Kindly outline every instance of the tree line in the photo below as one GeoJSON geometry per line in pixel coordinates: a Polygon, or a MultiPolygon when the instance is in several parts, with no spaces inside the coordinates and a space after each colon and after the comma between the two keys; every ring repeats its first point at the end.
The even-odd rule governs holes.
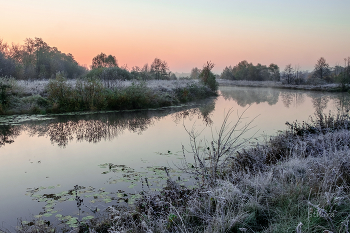
{"type": "Polygon", "coordinates": [[[279,81],[280,79],[280,74],[279,67],[275,64],[271,63],[269,66],[263,65],[259,63],[255,66],[251,63],[249,63],[245,60],[240,62],[235,66],[231,67],[233,66],[225,67],[221,75],[221,79],[238,80],[263,81],[279,81]]]}
{"type": "Polygon", "coordinates": [[[86,68],[82,67],[78,63],[70,53],[66,54],[60,51],[55,47],[50,46],[40,38],[26,38],[23,45],[18,45],[14,44],[10,45],[4,42],[0,38],[0,76],[11,76],[17,79],[27,80],[40,79],[48,79],[54,77],[58,71],[65,73],[65,76],[70,79],[79,77],[86,72],[86,68]]]}
{"type": "Polygon", "coordinates": [[[111,55],[107,55],[103,53],[100,53],[92,59],[91,71],[87,75],[87,77],[97,77],[104,80],[116,80],[114,79],[127,80],[135,79],[142,80],[176,80],[177,78],[175,74],[171,72],[168,65],[166,61],[156,58],[154,60],[150,66],[147,62],[143,67],[133,66],[129,72],[127,65],[120,67],[115,56],[111,55]]]}
{"type": "Polygon", "coordinates": [[[0,39],[0,77],[13,77],[20,80],[24,80],[47,79],[54,78],[58,72],[63,73],[66,78],[71,79],[82,77],[95,77],[103,79],[119,79],[126,80],[135,79],[148,80],[153,79],[164,80],[177,79],[174,73],[171,72],[166,61],[155,58],[151,65],[145,64],[143,67],[133,66],[130,71],[126,65],[120,67],[115,56],[102,53],[95,56],[92,60],[92,64],[89,71],[86,67],[80,66],[71,53],[66,54],[60,51],[55,47],[50,46],[40,38],[26,38],[23,45],[12,44],[10,45],[0,39]]]}
{"type": "MultiPolygon", "coordinates": [[[[82,77],[95,77],[104,80],[130,80],[134,79],[143,80],[173,80],[177,79],[176,75],[170,71],[169,67],[166,61],[156,58],[153,61],[150,65],[147,63],[141,67],[135,66],[130,69],[125,65],[120,67],[115,56],[102,53],[98,54],[92,59],[92,63],[90,71],[86,67],[80,66],[71,53],[66,54],[60,51],[55,47],[50,46],[40,38],[26,38],[23,45],[7,44],[0,38],[0,77],[7,76],[22,80],[49,79],[55,77],[58,72],[63,73],[66,78],[71,79],[82,77]]],[[[233,80],[266,81],[281,81],[287,84],[317,84],[332,83],[336,82],[341,83],[343,87],[350,83],[350,57],[344,59],[344,66],[338,65],[331,67],[322,56],[316,63],[312,72],[305,71],[301,71],[298,66],[293,67],[290,63],[281,71],[277,64],[272,63],[268,66],[260,64],[254,65],[245,60],[238,63],[237,65],[225,67],[221,74],[215,77],[218,78],[233,80]]],[[[191,70],[190,79],[199,79],[204,70],[196,67],[191,70]]]]}
{"type": "MultiPolygon", "coordinates": [[[[282,72],[277,65],[272,63],[268,66],[258,63],[255,67],[252,63],[248,63],[246,60],[240,62],[234,67],[230,66],[225,68],[219,77],[223,79],[234,80],[265,81],[281,81],[287,84],[312,84],[341,83],[344,88],[345,85],[350,83],[350,57],[344,59],[344,66],[337,65],[334,67],[330,67],[325,58],[321,57],[316,63],[312,72],[300,70],[299,66],[292,67],[292,64],[287,64],[282,72]]],[[[198,68],[193,68],[191,72],[191,78],[197,78],[199,70],[198,68]]]]}

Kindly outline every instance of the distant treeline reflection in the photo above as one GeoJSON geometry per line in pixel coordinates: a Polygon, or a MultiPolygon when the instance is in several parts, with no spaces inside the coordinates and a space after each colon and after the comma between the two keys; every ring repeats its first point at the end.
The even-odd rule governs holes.
{"type": "Polygon", "coordinates": [[[11,143],[24,131],[28,132],[30,136],[44,136],[49,138],[52,143],[62,147],[67,146],[70,141],[75,140],[79,142],[85,141],[95,143],[105,140],[111,140],[117,137],[127,130],[136,133],[140,134],[162,118],[171,115],[174,122],[181,123],[182,118],[197,118],[203,120],[208,125],[213,124],[209,114],[214,110],[215,106],[214,99],[210,99],[197,106],[176,108],[171,108],[162,110],[148,111],[134,111],[84,115],[77,116],[75,115],[59,116],[54,120],[30,122],[20,125],[10,125],[0,126],[0,147],[11,143]]]}
{"type": "Polygon", "coordinates": [[[284,106],[287,108],[294,106],[296,107],[304,103],[306,97],[311,98],[311,99],[315,112],[323,112],[330,100],[333,100],[336,108],[344,111],[350,109],[350,95],[347,93],[329,93],[325,94],[321,92],[310,92],[269,88],[234,87],[236,88],[222,86],[220,89],[222,96],[226,99],[231,99],[237,102],[238,106],[244,107],[248,106],[252,104],[258,104],[266,102],[270,105],[274,105],[278,102],[280,97],[284,106]]]}

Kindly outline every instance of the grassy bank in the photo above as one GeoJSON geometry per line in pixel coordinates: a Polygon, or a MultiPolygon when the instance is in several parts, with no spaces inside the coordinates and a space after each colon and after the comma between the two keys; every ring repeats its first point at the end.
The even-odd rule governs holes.
{"type": "MultiPolygon", "coordinates": [[[[350,118],[348,114],[328,115],[317,114],[309,123],[287,123],[287,130],[267,139],[265,143],[248,147],[244,147],[246,141],[241,139],[249,128],[249,124],[242,124],[243,115],[235,123],[230,123],[230,112],[226,117],[216,139],[199,145],[199,136],[193,131],[189,131],[192,148],[183,152],[186,159],[193,156],[195,163],[184,163],[180,168],[184,172],[191,173],[198,188],[189,188],[179,184],[177,180],[172,179],[168,169],[163,169],[168,175],[167,185],[159,192],[143,192],[141,198],[133,205],[124,207],[110,206],[105,216],[80,225],[81,226],[70,232],[277,232],[332,232],[347,233],[350,214],[350,118]]],[[[49,232],[48,225],[42,222],[40,226],[26,226],[19,232],[49,232]]]]}
{"type": "Polygon", "coordinates": [[[191,172],[197,179],[199,188],[191,190],[177,184],[169,178],[167,187],[159,194],[147,194],[139,201],[137,206],[126,211],[122,211],[114,207],[110,208],[113,232],[166,232],[348,232],[348,225],[350,214],[350,175],[350,153],[349,149],[350,141],[350,134],[349,127],[350,119],[348,115],[327,116],[319,114],[312,122],[300,124],[296,122],[289,124],[289,130],[272,137],[262,145],[257,145],[248,149],[237,150],[236,137],[230,137],[232,130],[240,130],[234,125],[232,129],[227,122],[219,133],[217,140],[206,145],[202,145],[204,150],[199,149],[195,135],[190,132],[192,136],[192,151],[198,163],[192,167],[186,167],[186,171],[191,172]]]}
{"type": "Polygon", "coordinates": [[[262,87],[275,88],[286,89],[301,90],[316,91],[337,92],[347,92],[350,88],[346,86],[344,89],[340,84],[331,83],[333,84],[312,85],[302,84],[304,85],[299,85],[285,84],[279,81],[280,82],[270,81],[257,81],[235,80],[229,80],[219,79],[217,80],[219,84],[219,85],[230,86],[256,87],[262,87]]]}
{"type": "Polygon", "coordinates": [[[124,110],[154,108],[176,105],[183,103],[216,95],[216,91],[212,90],[201,82],[195,81],[133,81],[108,80],[108,83],[102,80],[95,78],[87,78],[76,80],[67,80],[62,74],[58,73],[55,79],[44,81],[35,81],[31,82],[21,81],[17,81],[11,78],[0,78],[0,114],[21,114],[25,113],[40,114],[81,111],[112,110],[124,110]]]}

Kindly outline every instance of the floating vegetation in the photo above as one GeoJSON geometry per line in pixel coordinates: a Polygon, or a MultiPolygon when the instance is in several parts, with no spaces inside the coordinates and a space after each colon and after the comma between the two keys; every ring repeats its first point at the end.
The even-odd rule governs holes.
{"type": "Polygon", "coordinates": [[[46,191],[53,190],[61,185],[56,186],[42,187],[32,188],[28,188],[26,195],[30,196],[33,200],[44,203],[43,211],[33,217],[36,219],[40,219],[47,218],[53,221],[57,221],[61,224],[66,225],[70,227],[78,227],[80,223],[84,223],[96,217],[96,215],[100,210],[100,208],[106,208],[104,204],[111,202],[113,193],[107,192],[102,189],[96,189],[90,186],[88,187],[80,186],[76,185],[73,189],[56,193],[49,193],[46,191]],[[79,211],[78,216],[64,215],[58,212],[61,210],[57,206],[64,202],[71,202],[75,201],[79,211]],[[102,204],[94,205],[93,204],[98,202],[102,204]],[[47,193],[41,193],[45,191],[47,193]],[[85,209],[81,211],[83,207],[85,209]]]}
{"type": "Polygon", "coordinates": [[[0,116],[0,126],[3,125],[14,125],[19,124],[30,121],[42,121],[54,119],[55,118],[45,115],[11,115],[9,116],[0,116]]]}
{"type": "MultiPolygon", "coordinates": [[[[44,203],[43,210],[33,217],[38,221],[43,218],[45,221],[58,222],[58,225],[63,225],[68,227],[75,228],[95,218],[98,213],[111,205],[132,205],[143,196],[138,192],[147,189],[151,191],[159,191],[167,185],[166,181],[167,177],[166,170],[171,173],[177,182],[182,184],[190,179],[181,179],[182,174],[180,172],[168,167],[158,166],[150,166],[140,169],[143,171],[138,171],[125,165],[119,165],[111,163],[98,164],[100,168],[105,170],[101,174],[114,174],[115,176],[108,179],[109,184],[123,183],[127,184],[127,188],[132,190],[132,192],[127,192],[123,190],[119,190],[115,192],[109,192],[102,188],[95,188],[90,186],[86,187],[77,185],[73,188],[65,191],[55,192],[56,189],[62,189],[60,184],[55,186],[28,188],[25,195],[30,196],[34,201],[44,203]],[[62,206],[67,206],[65,205],[71,201],[71,214],[67,214],[67,208],[65,208],[65,214],[62,213],[62,206]],[[74,212],[74,202],[79,210],[74,212]],[[135,193],[135,189],[139,190],[135,193]]],[[[22,224],[30,224],[30,222],[22,222],[22,224]]]]}

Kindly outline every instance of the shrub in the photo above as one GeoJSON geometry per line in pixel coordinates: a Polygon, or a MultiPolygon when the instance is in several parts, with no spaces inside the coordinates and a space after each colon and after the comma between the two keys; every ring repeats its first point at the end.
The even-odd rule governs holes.
{"type": "Polygon", "coordinates": [[[0,104],[2,104],[2,106],[7,106],[8,102],[8,90],[11,86],[6,84],[0,83],[0,104]]]}
{"type": "Polygon", "coordinates": [[[136,84],[134,83],[130,86],[125,89],[125,93],[129,101],[128,102],[129,107],[132,107],[132,109],[138,109],[143,108],[152,107],[156,104],[153,102],[152,104],[153,96],[153,95],[151,91],[147,86],[145,82],[141,82],[136,84]]]}
{"type": "Polygon", "coordinates": [[[204,84],[205,85],[209,87],[212,91],[216,92],[218,88],[218,84],[215,76],[211,71],[214,66],[214,64],[210,62],[206,62],[208,63],[203,67],[202,71],[199,76],[199,77],[204,84]]]}
{"type": "Polygon", "coordinates": [[[18,85],[16,80],[12,77],[0,77],[0,103],[2,107],[2,108],[3,113],[12,103],[11,103],[14,97],[20,93],[20,89],[18,85]]]}
{"type": "Polygon", "coordinates": [[[111,67],[107,68],[97,68],[90,71],[86,76],[88,78],[98,78],[101,80],[105,81],[105,82],[113,80],[130,80],[133,78],[131,73],[128,71],[124,69],[117,67],[111,67]]]}
{"type": "Polygon", "coordinates": [[[67,82],[66,78],[65,78],[63,73],[59,72],[58,72],[55,79],[51,79],[48,84],[47,86],[48,100],[54,105],[58,105],[60,109],[65,110],[69,110],[70,108],[70,99],[72,95],[72,88],[67,82]]]}

